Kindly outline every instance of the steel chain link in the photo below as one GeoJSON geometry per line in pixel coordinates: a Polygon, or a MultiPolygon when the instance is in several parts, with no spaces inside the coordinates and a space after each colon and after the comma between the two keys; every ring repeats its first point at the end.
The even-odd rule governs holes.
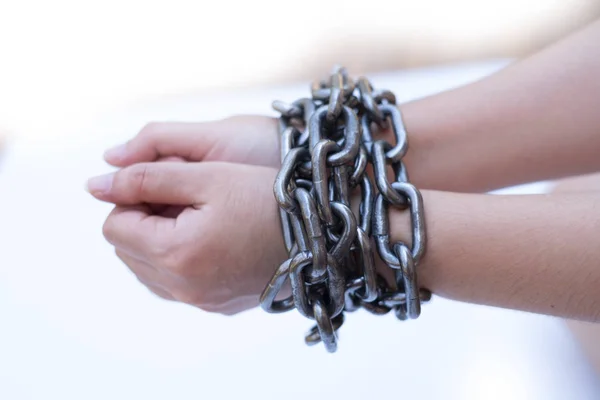
{"type": "Polygon", "coordinates": [[[420,193],[409,181],[403,159],[408,149],[407,133],[394,94],[387,90],[375,90],[369,81],[361,76],[355,83],[344,68],[335,66],[327,80],[315,82],[311,88],[311,98],[300,99],[290,104],[280,101],[273,102],[273,108],[280,113],[281,167],[274,184],[274,194],[280,210],[283,239],[289,258],[278,267],[260,298],[261,308],[270,313],[284,312],[295,308],[305,317],[315,320],[316,324],[306,335],[305,341],[309,346],[322,342],[330,353],[337,350],[337,331],[344,323],[344,312],[351,312],[361,308],[376,315],[386,314],[393,310],[399,320],[414,319],[420,315],[422,302],[430,300],[432,293],[418,286],[417,267],[427,247],[423,203],[420,193]],[[412,223],[412,243],[390,243],[388,212],[390,206],[408,210],[412,223]],[[394,270],[395,282],[390,284],[376,272],[373,248],[388,267],[394,270]],[[391,130],[395,138],[394,144],[377,139],[372,127],[391,130]],[[285,299],[275,300],[287,280],[291,283],[291,295],[285,299]],[[351,194],[359,191],[358,220],[351,209],[351,194]],[[367,172],[368,164],[372,164],[375,186],[367,172]],[[387,172],[391,165],[395,180],[389,181],[387,172]]]}

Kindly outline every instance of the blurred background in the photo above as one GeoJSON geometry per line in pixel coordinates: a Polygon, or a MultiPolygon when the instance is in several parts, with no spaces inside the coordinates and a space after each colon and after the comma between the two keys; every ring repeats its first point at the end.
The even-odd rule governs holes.
{"type": "Polygon", "coordinates": [[[86,118],[100,109],[113,108],[140,98],[221,88],[244,87],[313,79],[329,70],[334,63],[343,63],[355,74],[488,59],[516,58],[530,53],[600,16],[600,3],[593,0],[474,0],[364,1],[298,0],[287,2],[266,0],[244,1],[153,1],[123,0],[88,1],[74,0],[0,0],[0,124],[16,135],[48,134],[49,129],[86,118]]]}
{"type": "MultiPolygon", "coordinates": [[[[153,298],[119,262],[101,236],[101,225],[110,208],[91,200],[82,189],[86,178],[109,170],[101,158],[105,148],[128,139],[150,120],[207,120],[240,113],[271,114],[270,102],[275,99],[290,100],[306,95],[309,81],[328,72],[333,64],[344,64],[352,75],[369,74],[376,86],[391,88],[403,102],[480,79],[537,50],[600,17],[600,3],[593,0],[483,0],[256,1],[54,1],[0,0],[0,273],[0,399],[152,399],[233,398],[292,399],[410,397],[432,399],[599,399],[600,386],[592,352],[598,336],[582,325],[574,332],[557,319],[436,299],[416,324],[400,324],[392,318],[376,318],[360,313],[350,316],[341,333],[340,351],[334,357],[302,344],[302,332],[310,326],[297,314],[270,316],[257,309],[230,319],[153,298]]],[[[503,191],[500,193],[538,193],[548,188],[544,182],[503,191]]]]}

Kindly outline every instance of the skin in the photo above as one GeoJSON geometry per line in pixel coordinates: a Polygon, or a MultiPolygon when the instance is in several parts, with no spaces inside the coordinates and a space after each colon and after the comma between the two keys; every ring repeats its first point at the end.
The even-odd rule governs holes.
{"type": "MultiPolygon", "coordinates": [[[[598,339],[600,336],[600,324],[596,324],[587,322],[572,320],[565,321],[572,333],[576,338],[586,354],[589,360],[596,370],[600,373],[600,346],[598,346],[598,339]]],[[[600,174],[593,174],[584,176],[561,180],[554,188],[554,193],[579,193],[600,192],[600,174]]]]}
{"type": "MultiPolygon", "coordinates": [[[[596,267],[600,252],[595,239],[600,228],[600,214],[592,212],[600,205],[600,196],[593,192],[527,196],[494,196],[477,193],[525,182],[561,178],[600,170],[600,160],[595,149],[600,148],[600,114],[596,110],[600,100],[600,54],[594,50],[600,38],[600,23],[596,23],[561,42],[490,77],[466,86],[400,106],[409,135],[410,147],[406,161],[412,182],[423,191],[429,239],[428,250],[419,267],[420,283],[438,295],[462,301],[516,309],[594,322],[600,320],[600,269],[596,267]]],[[[279,163],[276,121],[268,118],[243,116],[207,123],[151,123],[129,142],[105,153],[106,162],[121,168],[114,174],[90,179],[88,189],[94,197],[117,205],[104,226],[104,234],[122,260],[150,290],[163,297],[191,304],[209,311],[231,314],[256,306],[258,297],[277,265],[285,259],[277,209],[271,188],[279,163]]],[[[409,220],[405,212],[391,209],[392,239],[410,241],[409,220]]],[[[380,136],[389,140],[391,132],[383,132],[380,136]]]]}

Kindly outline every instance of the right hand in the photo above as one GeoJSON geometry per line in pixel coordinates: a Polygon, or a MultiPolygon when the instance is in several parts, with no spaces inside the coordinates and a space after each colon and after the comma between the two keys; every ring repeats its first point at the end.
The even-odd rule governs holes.
{"type": "Polygon", "coordinates": [[[152,162],[133,165],[110,174],[90,179],[87,190],[99,200],[117,205],[104,223],[103,231],[106,238],[115,248],[117,255],[151,291],[161,297],[193,305],[207,311],[225,314],[233,314],[257,306],[260,294],[278,265],[288,257],[281,237],[278,207],[273,198],[273,184],[277,171],[271,168],[220,162],[184,163],[180,162],[152,162]],[[176,215],[156,215],[151,206],[157,204],[167,204],[181,209],[176,215]]]}
{"type": "Polygon", "coordinates": [[[113,166],[123,168],[137,163],[158,161],[167,158],[193,162],[208,161],[217,161],[273,167],[278,167],[280,163],[278,127],[276,119],[262,116],[236,116],[217,121],[198,123],[187,123],[155,122],[147,124],[134,138],[123,144],[108,150],[105,154],[105,160],[113,166]]]}

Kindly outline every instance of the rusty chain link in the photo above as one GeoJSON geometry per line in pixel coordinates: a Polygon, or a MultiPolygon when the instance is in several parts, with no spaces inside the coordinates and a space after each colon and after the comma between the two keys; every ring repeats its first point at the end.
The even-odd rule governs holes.
{"type": "Polygon", "coordinates": [[[432,293],[418,286],[417,269],[426,249],[426,236],[423,203],[420,193],[409,181],[403,159],[408,149],[407,133],[394,94],[387,90],[376,90],[364,76],[354,82],[343,67],[334,67],[328,79],[315,82],[311,87],[311,98],[303,98],[289,104],[281,101],[273,101],[273,108],[280,113],[281,167],[274,184],[274,194],[280,210],[283,239],[289,258],[278,267],[260,298],[261,308],[270,313],[286,312],[295,308],[304,316],[317,322],[304,338],[308,346],[323,342],[329,353],[337,350],[337,332],[344,322],[344,312],[351,312],[361,308],[376,315],[386,314],[393,310],[399,320],[419,318],[422,303],[430,300],[432,293]],[[412,226],[412,243],[390,243],[388,211],[390,206],[410,212],[412,226]],[[395,280],[390,284],[375,270],[374,247],[383,262],[394,271],[395,280]],[[395,144],[376,139],[375,129],[391,129],[395,138],[395,144]],[[287,280],[291,283],[291,295],[285,299],[275,300],[287,280]],[[358,221],[351,208],[351,196],[359,191],[358,221]],[[372,164],[375,186],[367,172],[368,164],[372,164]],[[389,182],[387,172],[390,166],[395,179],[389,182]]]}

